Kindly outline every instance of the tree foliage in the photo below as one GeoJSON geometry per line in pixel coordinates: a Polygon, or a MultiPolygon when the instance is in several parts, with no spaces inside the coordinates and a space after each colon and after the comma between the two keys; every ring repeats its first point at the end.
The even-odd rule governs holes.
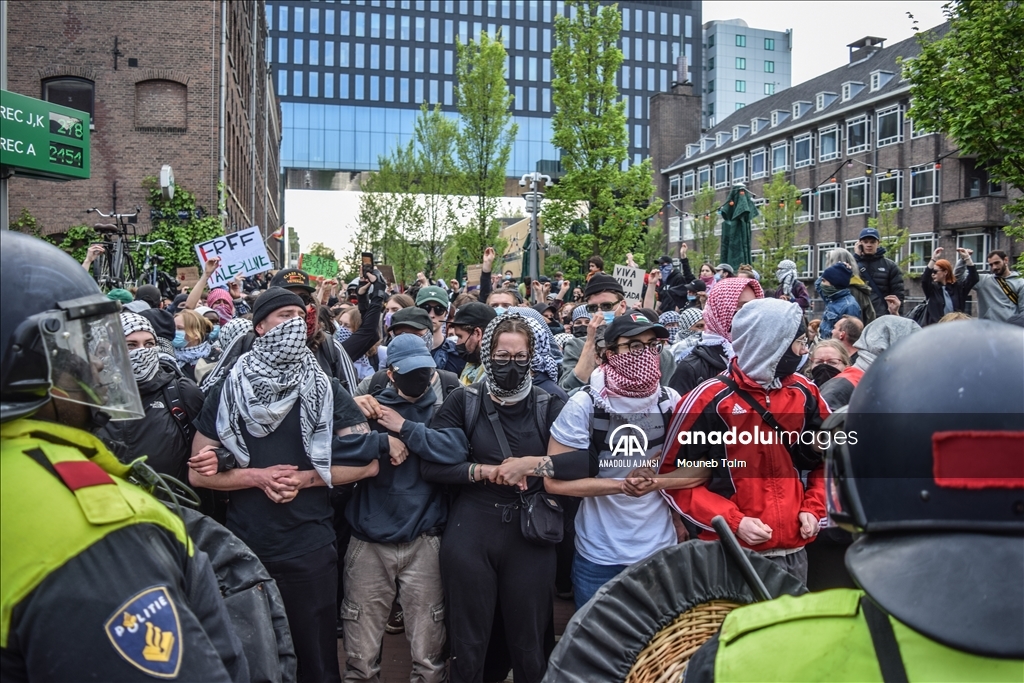
{"type": "Polygon", "coordinates": [[[710,184],[705,184],[695,196],[693,206],[694,216],[692,221],[695,251],[691,259],[691,263],[711,262],[713,266],[717,263],[720,244],[720,238],[716,235],[716,231],[720,216],[714,190],[710,184]]]}
{"type": "Polygon", "coordinates": [[[566,7],[575,10],[573,18],[561,15],[555,17],[555,44],[552,57],[553,144],[562,151],[561,163],[565,173],[550,191],[542,213],[547,237],[559,243],[565,251],[559,265],[568,277],[582,276],[582,260],[599,253],[608,264],[623,263],[625,254],[641,243],[648,220],[659,208],[650,201],[654,191],[650,159],[624,170],[628,154],[628,136],[624,104],[614,81],[624,58],[618,46],[621,28],[621,17],[616,6],[603,6],[595,0],[567,0],[566,7]],[[587,230],[582,232],[569,229],[581,218],[586,221],[587,230]]]}
{"type": "MultiPolygon", "coordinates": [[[[931,32],[919,33],[920,55],[904,63],[904,72],[911,84],[912,105],[909,113],[915,126],[944,133],[956,143],[961,156],[975,156],[987,168],[992,179],[1024,191],[1024,89],[1021,84],[1021,75],[1024,71],[1024,52],[1021,48],[1021,38],[1024,34],[1024,6],[1017,1],[962,0],[948,3],[943,9],[949,23],[948,33],[940,37],[931,32]]],[[[1024,238],[1024,198],[1019,197],[1007,207],[1015,219],[1005,231],[1018,240],[1024,238]]],[[[1024,267],[1024,254],[1017,263],[1024,267]]]]}
{"type": "Polygon", "coordinates": [[[804,259],[810,258],[809,254],[798,249],[796,243],[796,220],[802,209],[801,191],[794,185],[786,180],[783,173],[776,173],[771,182],[763,188],[763,196],[766,201],[760,209],[761,215],[758,245],[762,252],[760,257],[753,266],[761,276],[761,284],[766,290],[775,288],[779,285],[775,275],[777,264],[786,258],[796,262],[799,270],[804,259]]]}
{"type": "MultiPolygon", "coordinates": [[[[413,138],[415,146],[415,183],[411,190],[420,194],[423,200],[423,221],[420,240],[426,260],[425,267],[428,276],[433,277],[443,262],[443,255],[449,237],[458,232],[459,226],[458,208],[463,204],[463,198],[457,195],[463,178],[456,163],[459,134],[458,124],[441,111],[440,104],[431,110],[424,103],[416,120],[413,138]]],[[[454,263],[450,269],[454,275],[454,263]]]]}
{"type": "MultiPolygon", "coordinates": [[[[143,180],[143,186],[147,193],[147,202],[154,210],[151,229],[147,241],[162,239],[169,241],[169,245],[154,245],[152,253],[166,257],[161,269],[174,275],[176,268],[199,266],[194,245],[225,234],[220,215],[210,213],[197,205],[194,194],[179,184],[175,186],[174,199],[166,200],[155,177],[148,177],[143,180]]],[[[144,252],[136,253],[137,265],[141,268],[144,252]]]]}

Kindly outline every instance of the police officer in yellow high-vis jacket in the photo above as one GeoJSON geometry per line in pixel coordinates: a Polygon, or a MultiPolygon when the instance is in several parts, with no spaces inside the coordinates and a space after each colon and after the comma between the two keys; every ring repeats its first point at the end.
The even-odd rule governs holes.
{"type": "Polygon", "coordinates": [[[830,517],[847,529],[863,533],[847,552],[846,565],[861,590],[840,589],[778,599],[735,609],[725,620],[719,633],[693,654],[684,681],[886,681],[1024,681],[1024,330],[1006,323],[963,321],[929,327],[900,342],[875,361],[854,393],[847,412],[834,415],[824,426],[833,428],[827,488],[830,517]]]}
{"type": "Polygon", "coordinates": [[[188,681],[248,681],[248,670],[239,639],[232,629],[207,557],[190,543],[183,521],[150,495],[124,480],[128,469],[88,430],[104,420],[137,419],[143,415],[115,302],[108,300],[82,267],[58,249],[27,234],[0,232],[0,375],[0,525],[0,678],[5,681],[126,681],[164,679],[188,681]]]}

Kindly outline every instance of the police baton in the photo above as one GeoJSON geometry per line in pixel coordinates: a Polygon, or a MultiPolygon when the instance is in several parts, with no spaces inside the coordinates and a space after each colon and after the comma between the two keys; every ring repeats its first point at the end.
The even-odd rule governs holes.
{"type": "Polygon", "coordinates": [[[773,599],[769,592],[725,520],[720,514],[712,518],[712,525],[727,553],[738,566],[745,581],[760,601],[768,601],[773,599]]]}

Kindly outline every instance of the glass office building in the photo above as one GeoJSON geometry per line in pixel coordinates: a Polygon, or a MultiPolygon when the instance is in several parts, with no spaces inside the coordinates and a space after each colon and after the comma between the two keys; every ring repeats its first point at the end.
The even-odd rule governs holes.
{"type": "MultiPolygon", "coordinates": [[[[519,128],[506,175],[516,176],[535,170],[539,161],[556,161],[559,155],[551,143],[553,18],[564,11],[563,2],[508,0],[358,0],[346,1],[270,0],[265,4],[270,32],[267,49],[272,58],[273,77],[283,109],[282,168],[357,172],[377,169],[377,158],[411,139],[420,103],[441,104],[445,112],[454,117],[456,38],[465,43],[483,33],[501,35],[508,53],[507,78],[514,99],[512,115],[519,128]]],[[[701,63],[700,2],[690,0],[620,1],[624,61],[616,81],[627,107],[630,163],[640,163],[648,151],[648,98],[671,87],[678,57],[685,56],[689,65],[701,63]]],[[[688,76],[700,89],[701,69],[690,67],[688,76]]]]}

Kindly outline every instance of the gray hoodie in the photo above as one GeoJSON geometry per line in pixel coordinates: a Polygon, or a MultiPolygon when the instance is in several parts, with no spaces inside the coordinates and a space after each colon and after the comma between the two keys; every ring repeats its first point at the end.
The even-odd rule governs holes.
{"type": "MultiPolygon", "coordinates": [[[[901,339],[921,329],[918,323],[908,318],[890,315],[886,315],[875,319],[865,327],[860,338],[854,345],[858,350],[857,357],[854,367],[865,372],[883,352],[901,339]]],[[[855,385],[842,374],[825,382],[820,388],[820,394],[833,411],[849,404],[855,385]]]]}
{"type": "Polygon", "coordinates": [[[766,388],[776,383],[775,372],[778,364],[788,347],[792,345],[799,329],[803,313],[799,305],[778,299],[757,299],[747,303],[735,314],[732,324],[732,347],[736,354],[739,369],[753,381],[766,388]]]}

